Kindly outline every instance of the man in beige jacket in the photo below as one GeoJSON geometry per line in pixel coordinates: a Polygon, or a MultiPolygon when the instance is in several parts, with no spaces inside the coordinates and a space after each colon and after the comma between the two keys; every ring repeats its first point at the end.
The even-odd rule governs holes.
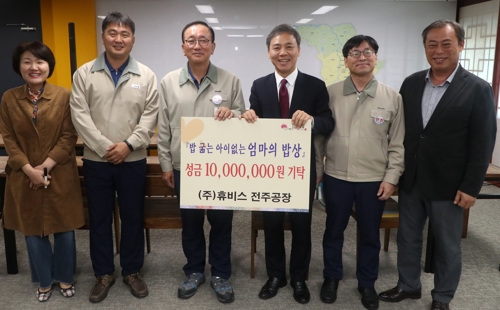
{"type": "Polygon", "coordinates": [[[96,280],[88,298],[92,302],[99,302],[106,298],[109,289],[114,283],[114,261],[111,223],[116,196],[118,200],[121,223],[120,265],[124,283],[130,286],[131,293],[138,298],[147,297],[148,289],[139,273],[144,261],[144,241],[143,214],[146,178],[146,150],[156,126],[158,106],[157,83],[155,74],[147,67],[130,56],[134,41],[135,24],[128,16],[118,12],[111,12],[104,20],[102,26],[102,38],[105,51],[97,58],[79,68],[74,75],[70,104],[73,123],[84,143],[84,178],[88,201],[90,228],[90,254],[96,280]]]}
{"type": "MultiPolygon", "coordinates": [[[[188,61],[182,68],[168,73],[162,80],[160,86],[160,107],[158,125],[158,147],[160,164],[163,172],[162,176],[167,185],[175,189],[180,200],[181,140],[181,117],[212,117],[220,121],[239,116],[245,109],[240,80],[229,72],[215,66],[209,59],[215,50],[215,34],[213,29],[203,21],[196,21],[186,25],[182,31],[182,49],[188,61]]],[[[228,280],[231,275],[231,262],[230,257],[233,210],[206,210],[206,216],[211,226],[210,232],[208,254],[211,271],[210,284],[220,302],[227,303],[234,301],[234,291],[228,280]]],[[[183,269],[186,277],[178,289],[178,297],[184,299],[194,296],[199,286],[205,283],[206,244],[204,232],[205,209],[181,209],[182,225],[182,246],[187,262],[183,269]]]]}
{"type": "Polygon", "coordinates": [[[378,309],[378,297],[374,287],[378,274],[380,244],[379,227],[386,200],[392,195],[404,168],[404,149],[403,145],[404,131],[403,109],[401,96],[396,91],[377,81],[372,74],[377,62],[378,43],[370,36],[358,35],[347,41],[343,48],[344,64],[351,74],[343,81],[329,86],[330,105],[336,125],[331,135],[324,141],[316,140],[319,149],[317,153],[318,176],[323,174],[324,192],[327,216],[323,242],[324,260],[324,281],[320,295],[323,302],[332,303],[336,300],[339,281],[343,276],[342,258],[343,236],[353,205],[355,205],[360,236],[358,250],[357,279],[362,303],[366,309],[378,309]],[[326,156],[325,165],[322,161],[326,156]]]}

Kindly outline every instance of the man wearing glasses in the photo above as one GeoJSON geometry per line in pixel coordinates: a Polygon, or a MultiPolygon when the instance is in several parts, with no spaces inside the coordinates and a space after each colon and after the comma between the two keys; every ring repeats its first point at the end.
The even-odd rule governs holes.
{"type": "Polygon", "coordinates": [[[343,48],[344,63],[350,74],[344,81],[328,86],[330,105],[336,125],[332,133],[326,140],[321,135],[316,140],[318,149],[317,154],[318,175],[323,175],[324,190],[327,216],[323,242],[324,262],[324,281],[320,294],[321,300],[326,303],[332,303],[336,300],[339,281],[343,276],[342,253],[344,234],[354,204],[355,205],[359,232],[357,272],[358,288],[363,306],[367,309],[378,309],[378,297],[374,287],[378,274],[380,244],[379,227],[386,200],[392,195],[404,168],[404,116],[401,96],[396,91],[377,81],[373,74],[377,61],[378,44],[371,36],[357,35],[348,40],[343,48]]]}
{"type": "MultiPolygon", "coordinates": [[[[216,120],[223,121],[240,115],[245,110],[240,81],[236,76],[213,65],[210,61],[210,57],[216,48],[214,30],[203,21],[195,21],[185,26],[181,34],[183,52],[189,62],[183,67],[169,73],[162,79],[160,87],[160,107],[158,123],[158,145],[159,157],[165,183],[176,190],[177,196],[180,200],[180,177],[181,117],[212,117],[216,120]]],[[[225,303],[234,301],[234,292],[228,280],[231,275],[231,262],[230,257],[233,210],[207,210],[206,214],[211,227],[209,242],[209,263],[211,267],[211,277],[210,284],[220,302],[225,303]]],[[[193,297],[199,286],[205,283],[205,266],[206,248],[204,228],[205,209],[181,209],[182,225],[182,247],[188,263],[183,267],[186,277],[178,289],[178,297],[185,299],[193,297]]]]}

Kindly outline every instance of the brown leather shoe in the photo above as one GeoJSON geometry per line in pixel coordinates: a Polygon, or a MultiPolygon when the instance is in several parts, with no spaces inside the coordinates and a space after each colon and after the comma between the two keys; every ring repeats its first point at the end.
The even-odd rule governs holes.
{"type": "Polygon", "coordinates": [[[450,310],[449,303],[440,302],[440,301],[433,300],[431,308],[431,310],[450,310]]]}
{"type": "Polygon", "coordinates": [[[408,298],[415,299],[420,299],[421,297],[421,291],[413,292],[406,292],[397,286],[391,289],[380,293],[379,295],[379,299],[388,302],[399,302],[403,300],[408,298]]]}
{"type": "Polygon", "coordinates": [[[148,289],[146,284],[138,272],[134,274],[131,274],[123,277],[123,281],[125,284],[130,286],[131,294],[138,298],[142,298],[147,296],[148,294],[148,289]]]}
{"type": "Polygon", "coordinates": [[[105,276],[100,276],[96,278],[96,281],[90,292],[89,299],[89,301],[95,303],[100,302],[106,298],[108,294],[109,288],[115,283],[115,279],[113,275],[103,275],[105,276]]]}

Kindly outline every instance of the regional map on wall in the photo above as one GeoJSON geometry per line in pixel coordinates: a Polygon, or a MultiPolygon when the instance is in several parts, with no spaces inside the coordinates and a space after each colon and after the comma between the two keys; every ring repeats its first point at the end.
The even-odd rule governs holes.
{"type": "MultiPolygon", "coordinates": [[[[301,26],[295,27],[302,39],[307,42],[309,46],[316,48],[318,53],[317,58],[322,62],[321,75],[327,86],[328,85],[345,80],[349,74],[349,70],[344,65],[344,57],[342,53],[342,49],[346,41],[357,34],[354,26],[349,23],[346,23],[334,26],[325,25],[305,26],[301,26]]],[[[385,61],[378,58],[378,62],[373,73],[376,75],[380,69],[384,67],[385,61]]]]}

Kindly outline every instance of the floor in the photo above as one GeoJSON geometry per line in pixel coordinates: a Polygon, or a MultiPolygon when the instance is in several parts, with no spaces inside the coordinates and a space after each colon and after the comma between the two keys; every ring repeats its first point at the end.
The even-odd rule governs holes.
{"type": "MultiPolygon", "coordinates": [[[[148,285],[150,293],[148,297],[141,299],[133,297],[119,275],[119,267],[115,273],[118,277],[107,298],[99,304],[91,304],[88,300],[88,294],[94,280],[88,249],[88,231],[77,231],[77,268],[75,277],[77,293],[72,299],[66,299],[57,291],[46,304],[38,302],[35,297],[36,286],[30,283],[30,275],[24,237],[16,232],[18,251],[19,274],[15,275],[6,275],[5,257],[2,232],[0,234],[0,309],[159,309],[216,309],[222,307],[229,309],[364,309],[360,301],[355,274],[355,250],[356,222],[351,219],[345,234],[345,242],[343,256],[345,275],[339,286],[338,299],[334,304],[328,305],[321,302],[319,293],[322,282],[322,248],[321,244],[324,227],[325,214],[318,202],[313,209],[313,250],[308,285],[312,295],[310,303],[302,306],[293,300],[291,286],[281,289],[275,298],[266,301],[258,299],[257,294],[267,278],[265,272],[263,234],[260,233],[257,243],[256,266],[256,279],[250,279],[250,213],[243,211],[235,211],[234,220],[232,258],[233,274],[230,280],[234,288],[236,297],[235,302],[225,305],[218,302],[210,286],[206,284],[200,287],[196,295],[189,300],[182,300],[177,297],[177,288],[183,277],[182,267],[185,262],[180,240],[180,230],[156,230],[151,232],[152,240],[152,252],[146,255],[144,267],[142,273],[148,285]]],[[[452,309],[500,309],[500,213],[499,203],[495,200],[479,200],[471,210],[468,237],[462,241],[463,257],[463,268],[461,282],[455,297],[451,304],[452,309]]],[[[388,253],[381,250],[379,279],[376,284],[376,290],[381,291],[393,287],[397,281],[396,257],[397,253],[396,239],[397,230],[393,229],[388,253]]],[[[433,275],[422,273],[423,295],[420,300],[406,300],[396,304],[380,302],[380,309],[429,309],[431,302],[430,291],[433,286],[433,275]]],[[[490,186],[485,186],[482,191],[500,193],[500,189],[490,186]]],[[[287,249],[290,249],[290,232],[287,233],[287,249]]],[[[119,266],[119,259],[117,255],[114,262],[119,266]]],[[[210,227],[206,223],[206,232],[210,227]]],[[[383,242],[383,230],[380,238],[383,242]]],[[[206,272],[209,276],[209,265],[206,272]]]]}

